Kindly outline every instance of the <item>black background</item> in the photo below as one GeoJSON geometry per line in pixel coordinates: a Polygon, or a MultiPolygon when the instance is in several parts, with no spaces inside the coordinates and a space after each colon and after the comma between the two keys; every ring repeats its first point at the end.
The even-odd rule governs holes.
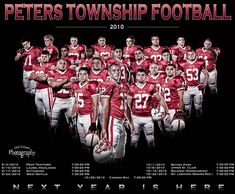
{"type": "MultiPolygon", "coordinates": [[[[178,139],[166,141],[157,136],[158,141],[156,150],[150,152],[146,151],[144,146],[138,153],[132,153],[128,147],[126,157],[122,165],[114,166],[100,166],[91,162],[93,174],[102,175],[144,175],[146,162],[165,163],[168,167],[171,162],[191,163],[199,168],[206,168],[213,171],[217,162],[234,162],[233,112],[234,104],[233,95],[234,91],[234,65],[233,52],[234,38],[233,21],[164,21],[160,20],[152,21],[146,16],[142,21],[69,21],[65,20],[61,21],[5,21],[1,19],[3,23],[1,29],[2,37],[1,76],[2,90],[1,94],[2,100],[1,113],[1,162],[18,162],[22,164],[26,162],[50,162],[57,166],[58,171],[47,177],[2,177],[5,181],[3,188],[9,191],[11,183],[61,183],[67,186],[63,191],[75,191],[73,184],[83,182],[78,177],[70,177],[70,168],[71,162],[89,161],[81,151],[79,145],[66,138],[52,145],[45,137],[46,129],[42,127],[37,119],[36,112],[31,98],[25,95],[22,84],[22,68],[19,63],[15,63],[14,59],[17,49],[21,48],[21,38],[27,36],[31,38],[32,45],[37,45],[43,47],[43,35],[52,34],[55,38],[54,45],[60,47],[69,41],[70,35],[77,35],[80,43],[87,45],[95,43],[99,35],[103,35],[107,38],[107,42],[121,48],[125,46],[125,38],[129,35],[135,36],[137,44],[144,46],[151,45],[150,37],[156,34],[160,36],[160,45],[175,45],[177,36],[184,36],[187,43],[194,49],[202,46],[204,39],[209,37],[213,40],[213,45],[221,48],[221,53],[218,59],[217,67],[218,73],[218,86],[219,96],[213,97],[207,92],[204,101],[204,115],[201,121],[194,120],[189,123],[186,134],[178,139]],[[8,155],[8,150],[16,145],[23,145],[30,146],[36,153],[35,158],[23,159],[8,155]],[[108,26],[104,29],[72,28],[61,29],[57,28],[62,25],[73,26],[108,26]],[[109,30],[110,24],[124,24],[125,30],[109,30]],[[146,28],[130,29],[129,26],[166,26],[166,28],[146,28]],[[167,26],[176,26],[179,28],[167,28],[167,26]]],[[[172,177],[155,177],[149,181],[143,181],[150,184],[155,183],[160,185],[160,191],[173,191],[175,183],[195,184],[212,184],[225,183],[225,192],[232,188],[232,184],[227,182],[234,177],[172,177]]],[[[231,16],[234,6],[230,1],[213,1],[209,3],[226,3],[231,16]]],[[[139,191],[138,186],[142,181],[129,182],[130,190],[139,191]]],[[[196,1],[195,3],[206,3],[203,1],[196,1]]],[[[146,4],[150,1],[141,1],[146,4]]],[[[39,2],[23,1],[33,3],[39,2]]],[[[138,0],[132,3],[139,3],[138,0]]],[[[182,3],[189,3],[187,0],[182,3]]],[[[199,191],[204,192],[200,187],[199,191]]],[[[6,3],[16,3],[10,1],[6,3]]],[[[154,1],[150,3],[160,3],[154,1]]]]}

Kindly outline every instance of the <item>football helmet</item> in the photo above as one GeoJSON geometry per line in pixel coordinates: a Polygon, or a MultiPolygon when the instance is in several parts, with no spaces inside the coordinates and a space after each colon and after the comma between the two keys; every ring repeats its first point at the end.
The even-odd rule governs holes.
{"type": "Polygon", "coordinates": [[[93,151],[93,155],[94,159],[97,163],[104,164],[105,164],[111,161],[113,157],[113,152],[112,147],[110,143],[107,139],[103,139],[94,147],[93,151]]]}
{"type": "Polygon", "coordinates": [[[174,117],[171,123],[172,127],[172,131],[177,132],[181,131],[185,129],[185,120],[183,116],[182,112],[177,112],[174,116],[174,117]]]}
{"type": "Polygon", "coordinates": [[[85,136],[85,145],[89,147],[93,147],[99,143],[99,136],[96,134],[98,133],[90,132],[85,136]]]}

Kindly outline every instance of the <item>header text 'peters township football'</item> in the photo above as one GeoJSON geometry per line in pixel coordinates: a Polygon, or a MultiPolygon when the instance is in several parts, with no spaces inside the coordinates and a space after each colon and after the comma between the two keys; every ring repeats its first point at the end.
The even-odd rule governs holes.
{"type": "Polygon", "coordinates": [[[143,4],[64,4],[66,5],[58,4],[53,5],[51,4],[5,4],[4,8],[4,20],[16,20],[20,21],[31,20],[38,21],[47,20],[140,20],[144,19],[155,20],[232,20],[232,16],[230,15],[231,9],[227,4],[172,4],[174,5],[166,4],[149,4],[151,5],[143,4]]]}

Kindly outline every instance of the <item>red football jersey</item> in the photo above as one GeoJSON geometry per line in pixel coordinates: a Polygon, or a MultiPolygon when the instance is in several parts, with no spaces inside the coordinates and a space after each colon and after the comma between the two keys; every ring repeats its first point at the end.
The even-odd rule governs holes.
{"type": "Polygon", "coordinates": [[[170,47],[170,50],[171,54],[176,55],[177,57],[177,62],[179,62],[185,59],[186,59],[186,55],[187,51],[191,50],[191,47],[188,45],[183,47],[183,48],[177,45],[174,45],[170,47]]]}
{"type": "Polygon", "coordinates": [[[138,49],[144,49],[140,46],[138,45],[134,45],[131,47],[124,47],[123,50],[123,57],[127,59],[134,59],[135,57],[135,51],[138,49]]]}
{"type": "Polygon", "coordinates": [[[200,83],[200,74],[203,69],[205,69],[205,61],[201,59],[197,59],[193,61],[183,61],[178,65],[183,69],[184,73],[184,78],[187,86],[198,86],[200,83]]]}
{"type": "Polygon", "coordinates": [[[138,86],[138,84],[136,83],[132,83],[130,86],[128,95],[133,99],[132,104],[132,111],[133,115],[140,116],[151,116],[151,110],[152,106],[153,96],[157,91],[156,92],[156,88],[153,84],[149,83],[146,82],[142,87],[138,86]]]}
{"type": "Polygon", "coordinates": [[[70,46],[72,45],[67,45],[67,46],[69,49],[69,54],[67,55],[72,56],[76,56],[76,59],[80,59],[85,58],[86,46],[82,44],[78,44],[76,47],[70,46]]]}
{"type": "Polygon", "coordinates": [[[157,47],[159,48],[155,48],[151,46],[149,47],[145,47],[144,50],[145,57],[146,55],[149,59],[150,58],[156,62],[156,61],[160,61],[162,58],[162,51],[168,47],[162,46],[157,47]]]}
{"type": "Polygon", "coordinates": [[[148,74],[146,80],[146,82],[148,82],[155,85],[158,92],[160,93],[161,89],[161,84],[162,78],[163,80],[166,76],[166,74],[159,73],[159,74],[155,76],[148,74]]]}
{"type": "MultiPolygon", "coordinates": [[[[34,71],[36,75],[40,74],[42,75],[46,75],[47,77],[47,73],[51,70],[52,70],[53,64],[51,63],[47,63],[41,64],[43,63],[36,63],[38,64],[34,64],[33,67],[33,73],[34,71]]],[[[42,89],[50,87],[48,83],[47,82],[46,80],[45,82],[41,83],[38,82],[36,86],[36,89],[42,89]]]]}
{"type": "Polygon", "coordinates": [[[161,84],[162,88],[162,95],[164,96],[165,102],[166,102],[169,109],[179,109],[179,98],[178,91],[180,90],[184,90],[184,84],[182,78],[179,76],[175,76],[169,79],[167,76],[166,78],[162,80],[161,84]]]}
{"type": "Polygon", "coordinates": [[[164,73],[165,75],[165,71],[168,64],[175,64],[176,66],[176,63],[172,61],[168,61],[161,59],[163,60],[158,61],[158,70],[160,73],[164,73]]]}
{"type": "Polygon", "coordinates": [[[101,97],[109,97],[110,100],[109,115],[115,117],[113,118],[122,119],[124,118],[124,112],[126,108],[126,98],[128,91],[128,87],[124,84],[120,83],[122,84],[119,85],[110,81],[108,81],[100,83],[100,89],[101,97]]]}
{"type": "Polygon", "coordinates": [[[129,79],[129,75],[130,73],[128,68],[127,61],[126,59],[121,59],[121,60],[117,58],[112,58],[114,57],[107,59],[106,62],[107,67],[113,63],[115,63],[119,65],[120,67],[121,73],[120,82],[125,84],[126,83],[127,83],[129,79]]]}
{"type": "MultiPolygon", "coordinates": [[[[51,71],[48,72],[48,76],[49,80],[51,78],[55,81],[60,81],[66,79],[70,80],[71,78],[75,78],[76,76],[76,72],[74,70],[70,69],[68,69],[62,72],[62,71],[55,69],[57,70],[51,71]]],[[[71,97],[71,94],[69,89],[65,89],[63,88],[59,90],[58,89],[54,89],[53,91],[53,95],[54,97],[65,98],[71,97]]]]}
{"type": "Polygon", "coordinates": [[[23,69],[26,71],[32,71],[33,68],[32,67],[33,64],[37,63],[37,59],[40,55],[40,52],[42,49],[38,47],[31,46],[27,51],[27,49],[23,49],[23,55],[24,55],[22,59],[23,59],[22,64],[23,62],[23,69]]]}
{"type": "Polygon", "coordinates": [[[141,68],[145,69],[146,73],[149,71],[149,67],[153,61],[150,59],[143,59],[145,60],[140,61],[142,62],[136,61],[131,62],[130,67],[131,71],[135,72],[139,69],[141,68]]]}
{"type": "Polygon", "coordinates": [[[47,50],[48,51],[50,55],[49,62],[54,63],[52,62],[57,62],[57,61],[59,58],[59,52],[57,47],[52,45],[52,46],[43,47],[45,48],[42,50],[47,50]]]}
{"type": "Polygon", "coordinates": [[[105,59],[112,57],[112,52],[113,54],[114,47],[113,45],[109,45],[101,46],[98,44],[93,44],[95,45],[91,45],[99,55],[101,57],[105,59]]]}
{"type": "Polygon", "coordinates": [[[79,114],[83,115],[92,114],[93,109],[93,105],[92,96],[97,95],[98,95],[98,82],[96,81],[89,81],[82,85],[78,82],[74,82],[71,87],[73,92],[75,96],[75,99],[78,105],[77,108],[79,114]]]}
{"type": "Polygon", "coordinates": [[[108,73],[107,70],[104,69],[99,71],[98,72],[93,70],[90,71],[90,80],[95,80],[99,82],[104,82],[107,78],[108,73]]]}
{"type": "Polygon", "coordinates": [[[64,58],[67,62],[68,65],[67,66],[69,69],[69,66],[74,65],[75,65],[76,57],[77,56],[70,55],[72,56],[67,56],[64,58]]]}
{"type": "Polygon", "coordinates": [[[196,54],[199,59],[208,60],[213,60],[215,63],[216,59],[216,56],[212,52],[211,50],[207,50],[202,47],[203,48],[200,48],[196,49],[196,54]]]}
{"type": "Polygon", "coordinates": [[[90,69],[92,68],[92,60],[94,59],[90,58],[92,59],[83,59],[79,60],[79,64],[77,64],[81,67],[86,67],[90,69]]]}

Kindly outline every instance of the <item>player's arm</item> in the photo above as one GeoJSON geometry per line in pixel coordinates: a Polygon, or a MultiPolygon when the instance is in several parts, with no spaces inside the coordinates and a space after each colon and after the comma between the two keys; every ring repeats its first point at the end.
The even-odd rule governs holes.
{"type": "Polygon", "coordinates": [[[48,84],[53,88],[59,88],[64,87],[62,86],[66,84],[69,83],[69,79],[64,79],[60,81],[56,81],[52,78],[49,78],[48,80],[48,84]]]}
{"type": "Polygon", "coordinates": [[[132,98],[128,96],[127,99],[127,103],[125,112],[125,116],[127,120],[130,127],[131,132],[131,134],[134,129],[134,126],[132,118],[131,109],[133,101],[133,99],[132,98]]]}
{"type": "Polygon", "coordinates": [[[183,101],[184,89],[180,89],[179,91],[178,89],[179,103],[179,110],[182,111],[183,111],[184,104],[183,101]]]}
{"type": "Polygon", "coordinates": [[[203,87],[207,87],[206,86],[208,82],[209,77],[209,73],[208,73],[207,69],[203,69],[202,72],[203,73],[205,74],[205,79],[203,85],[203,87]]]}
{"type": "Polygon", "coordinates": [[[76,117],[77,113],[78,106],[76,97],[72,108],[71,115],[72,118],[76,117]]]}
{"type": "Polygon", "coordinates": [[[22,48],[23,49],[19,49],[16,53],[17,53],[15,57],[15,62],[16,62],[23,57],[27,56],[28,54],[23,51],[26,51],[22,48]]]}
{"type": "Polygon", "coordinates": [[[19,49],[17,52],[16,56],[15,57],[15,62],[16,62],[21,58],[22,54],[22,49],[19,49]]]}
{"type": "Polygon", "coordinates": [[[68,82],[62,85],[62,88],[65,89],[71,89],[71,87],[72,83],[76,81],[76,77],[71,77],[68,82]]]}
{"type": "Polygon", "coordinates": [[[38,77],[40,76],[36,75],[37,74],[33,71],[30,75],[28,79],[30,80],[34,80],[38,77]]]}
{"type": "Polygon", "coordinates": [[[107,138],[107,132],[109,117],[109,111],[110,97],[108,96],[103,97],[105,96],[101,97],[101,101],[103,109],[102,116],[102,129],[101,133],[102,133],[101,137],[103,138],[107,138]]]}
{"type": "Polygon", "coordinates": [[[96,123],[98,115],[98,108],[99,100],[99,96],[97,93],[96,95],[92,95],[93,108],[92,117],[92,123],[96,123]]]}
{"type": "Polygon", "coordinates": [[[159,103],[164,109],[167,115],[168,113],[169,115],[169,111],[166,103],[164,99],[159,93],[155,93],[154,96],[159,102],[159,103]]]}

